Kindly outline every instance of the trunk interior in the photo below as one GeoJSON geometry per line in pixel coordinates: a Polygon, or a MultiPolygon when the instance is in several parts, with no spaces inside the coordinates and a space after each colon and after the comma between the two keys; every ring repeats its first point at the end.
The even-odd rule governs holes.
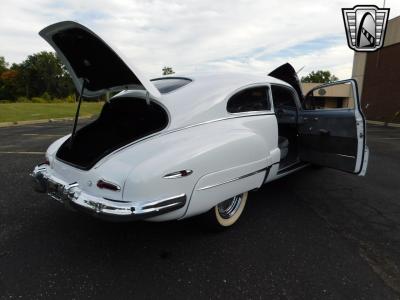
{"type": "Polygon", "coordinates": [[[67,139],[57,152],[57,159],[81,169],[87,170],[92,167],[102,158],[121,147],[141,138],[164,129],[168,123],[168,116],[165,110],[161,106],[154,102],[147,103],[144,99],[128,97],[122,97],[113,99],[105,104],[98,119],[77,131],[72,144],[70,139],[67,139]]]}

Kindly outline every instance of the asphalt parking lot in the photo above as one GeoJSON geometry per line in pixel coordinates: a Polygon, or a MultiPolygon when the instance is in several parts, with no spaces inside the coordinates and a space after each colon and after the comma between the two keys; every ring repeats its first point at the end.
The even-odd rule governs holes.
{"type": "Polygon", "coordinates": [[[118,224],[105,222],[80,214],[65,210],[62,206],[32,191],[28,174],[34,165],[42,161],[45,149],[52,141],[70,131],[71,123],[59,122],[0,129],[0,299],[26,298],[77,299],[165,298],[180,299],[218,298],[319,299],[400,299],[400,128],[368,127],[368,142],[371,152],[368,174],[363,178],[328,169],[304,169],[298,173],[265,186],[259,191],[251,193],[247,208],[239,223],[230,230],[220,233],[209,233],[195,220],[161,223],[138,222],[118,224]]]}

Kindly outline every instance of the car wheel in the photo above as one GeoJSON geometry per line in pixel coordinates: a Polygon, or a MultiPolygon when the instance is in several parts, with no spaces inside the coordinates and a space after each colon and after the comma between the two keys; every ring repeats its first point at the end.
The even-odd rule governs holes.
{"type": "Polygon", "coordinates": [[[246,192],[235,196],[222,202],[217,205],[207,213],[207,222],[209,226],[213,229],[223,229],[231,226],[237,222],[241,215],[245,207],[247,200],[248,192],[246,192]]]}

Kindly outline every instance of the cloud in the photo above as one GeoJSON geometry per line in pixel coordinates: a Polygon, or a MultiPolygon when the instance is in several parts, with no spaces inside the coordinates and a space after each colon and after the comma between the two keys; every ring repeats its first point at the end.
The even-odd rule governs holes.
{"type": "MultiPolygon", "coordinates": [[[[287,1],[243,0],[234,1],[226,0],[213,1],[177,0],[164,1],[156,0],[133,1],[129,0],[91,0],[87,1],[75,0],[62,1],[46,0],[3,0],[0,15],[0,34],[1,38],[0,55],[5,56],[8,61],[20,62],[29,54],[51,48],[36,34],[40,29],[49,24],[63,20],[74,20],[88,26],[106,40],[117,46],[122,53],[150,76],[159,76],[163,65],[171,66],[178,72],[229,70],[264,73],[283,62],[290,61],[298,68],[305,66],[301,74],[318,69],[329,69],[341,78],[350,77],[353,52],[347,47],[340,8],[355,6],[359,1],[323,1],[295,0],[287,1]]],[[[385,2],[391,9],[391,18],[400,13],[400,6],[395,0],[389,0],[385,2]]],[[[381,1],[363,1],[363,4],[369,3],[381,5],[381,1]]]]}

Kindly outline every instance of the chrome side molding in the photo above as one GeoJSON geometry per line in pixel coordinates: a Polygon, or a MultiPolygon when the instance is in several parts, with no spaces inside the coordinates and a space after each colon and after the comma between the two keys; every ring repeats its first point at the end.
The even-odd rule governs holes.
{"type": "Polygon", "coordinates": [[[192,174],[193,172],[192,170],[186,169],[187,170],[183,170],[170,173],[163,176],[163,178],[168,179],[174,179],[188,176],[192,174]]]}
{"type": "Polygon", "coordinates": [[[235,178],[222,182],[206,186],[196,189],[198,191],[204,190],[219,186],[225,184],[229,183],[246,178],[257,174],[263,172],[267,170],[269,168],[265,168],[258,170],[235,178]]]}

